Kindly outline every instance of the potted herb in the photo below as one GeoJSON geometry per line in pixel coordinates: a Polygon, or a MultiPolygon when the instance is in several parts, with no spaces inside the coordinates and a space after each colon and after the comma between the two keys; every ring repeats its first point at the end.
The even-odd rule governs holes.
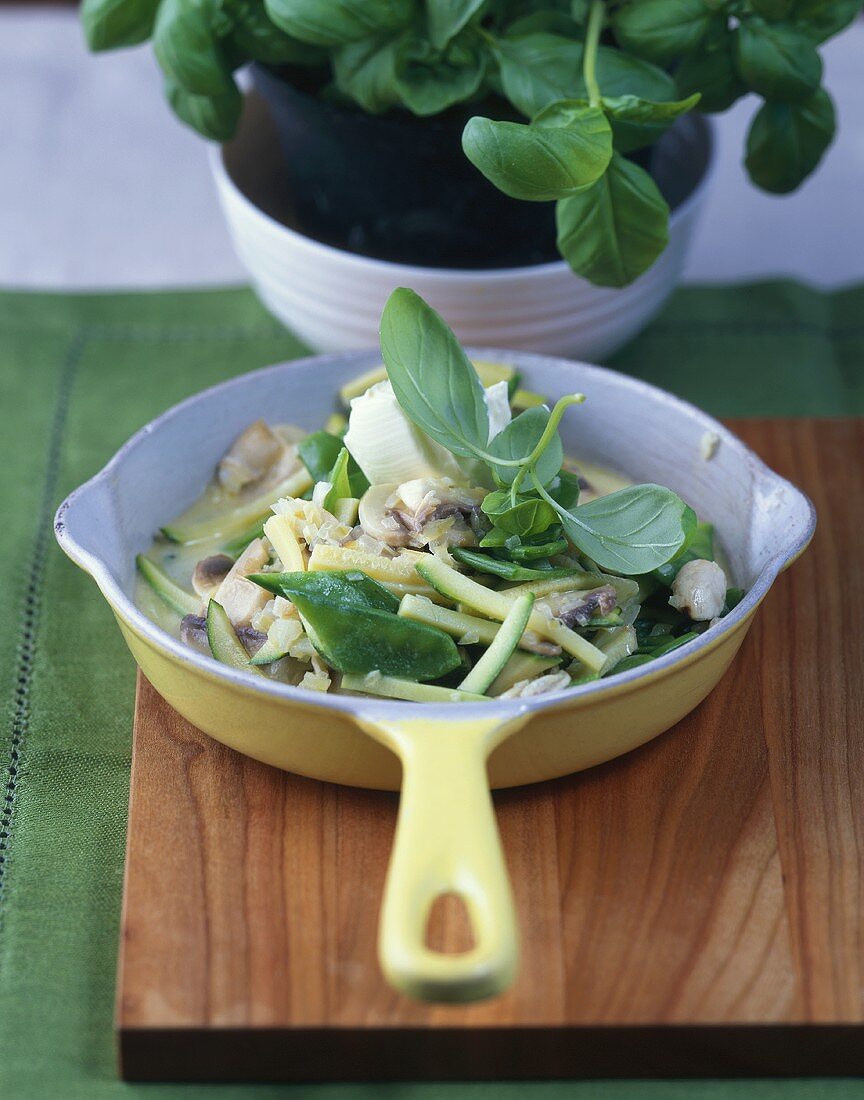
{"type": "MultiPolygon", "coordinates": [[[[272,108],[285,152],[282,169],[300,233],[346,252],[428,267],[482,269],[545,266],[559,258],[595,287],[626,288],[653,266],[669,243],[670,204],[687,197],[687,188],[660,179],[654,153],[662,136],[687,114],[721,112],[749,91],[763,98],[747,138],[746,164],[754,184],[776,193],[794,190],[815,168],[835,132],[834,108],[821,82],[820,44],[855,18],[859,0],[410,0],[83,0],[82,19],[92,49],[130,45],[152,37],[170,103],[181,119],[212,140],[226,141],[237,129],[243,99],[233,74],[252,61],[253,82],[272,108]]],[[[694,158],[702,158],[690,191],[708,164],[704,129],[689,128],[694,158]]]]}

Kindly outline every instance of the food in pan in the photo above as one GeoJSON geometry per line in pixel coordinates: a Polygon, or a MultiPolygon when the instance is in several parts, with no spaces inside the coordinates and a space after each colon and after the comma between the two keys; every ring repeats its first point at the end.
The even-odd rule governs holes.
{"type": "Polygon", "coordinates": [[[343,387],[340,408],[319,432],[256,420],[230,445],[201,501],[161,531],[147,555],[139,556],[138,606],[184,643],[230,666],[307,689],[382,696],[418,702],[463,702],[526,697],[561,691],[652,662],[699,636],[730,610],[744,593],[730,586],[712,532],[673,491],[657,485],[638,485],[564,454],[558,429],[563,417],[592,415],[583,395],[571,393],[550,407],[542,396],[523,390],[516,371],[500,364],[471,362],[441,319],[413,291],[394,291],[381,318],[383,367],[343,387]]]}

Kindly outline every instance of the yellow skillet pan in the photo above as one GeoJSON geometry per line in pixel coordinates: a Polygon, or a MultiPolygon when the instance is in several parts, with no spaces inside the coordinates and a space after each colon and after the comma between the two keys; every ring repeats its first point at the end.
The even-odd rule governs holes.
{"type": "Polygon", "coordinates": [[[553,398],[579,390],[589,398],[578,417],[569,418],[564,443],[569,452],[641,480],[669,485],[714,524],[737,583],[748,591],[734,611],[694,642],[646,666],[577,689],[525,700],[439,706],[307,691],[252,677],[185,648],[144,616],[132,602],[135,554],[147,549],[157,528],[184,510],[202,491],[223,451],[244,427],[259,417],[315,428],[326,418],[340,385],[378,361],[374,352],[324,356],[266,368],[204,392],[177,406],[136,434],[100,472],[63,502],[56,516],[56,537],[70,558],[92,575],[109,602],[134,657],[155,688],[190,722],[232,748],[274,766],[332,783],[402,791],[398,825],[380,922],[379,955],[384,974],[395,988],[413,997],[439,1001],[467,1001],[501,993],[512,981],[518,965],[518,936],[509,881],[497,831],[490,789],[539,782],[596,765],[638,747],[679,721],[713,689],[733,659],[774,577],[806,548],[816,521],[807,497],[774,473],[718,422],[660,390],[601,368],[543,357],[472,348],[472,356],[512,363],[523,373],[526,385],[553,398]],[[428,915],[435,898],[452,892],[464,900],[471,920],[475,946],[461,955],[435,953],[424,943],[428,915]]]}

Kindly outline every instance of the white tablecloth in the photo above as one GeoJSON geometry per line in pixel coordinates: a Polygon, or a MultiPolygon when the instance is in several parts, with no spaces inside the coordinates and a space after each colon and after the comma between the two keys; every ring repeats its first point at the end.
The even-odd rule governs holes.
{"type": "MultiPolygon", "coordinates": [[[[73,10],[0,8],[0,285],[37,288],[110,288],[221,284],[245,280],[224,227],[206,162],[204,142],[175,121],[162,97],[160,77],[148,46],[95,57],[87,53],[73,10]]],[[[762,194],[748,184],[742,167],[743,139],[754,102],[743,101],[717,120],[720,165],[715,184],[687,270],[688,281],[726,281],[786,275],[829,287],[864,278],[864,26],[860,23],[825,49],[827,83],[839,106],[840,137],[818,172],[797,194],[780,199],[762,194]]]]}

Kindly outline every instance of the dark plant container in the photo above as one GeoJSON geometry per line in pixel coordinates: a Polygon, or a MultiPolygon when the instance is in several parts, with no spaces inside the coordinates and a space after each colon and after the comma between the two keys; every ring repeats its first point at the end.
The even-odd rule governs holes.
{"type": "Polygon", "coordinates": [[[514,117],[502,100],[460,106],[435,117],[420,118],[397,110],[376,116],[320,98],[307,70],[272,70],[256,64],[252,69],[254,85],[271,110],[284,154],[285,179],[299,232],[332,246],[379,259],[435,267],[475,269],[515,267],[557,261],[553,204],[516,201],[496,190],[465,157],[461,145],[461,133],[469,116],[486,113],[494,117],[514,117]]]}

